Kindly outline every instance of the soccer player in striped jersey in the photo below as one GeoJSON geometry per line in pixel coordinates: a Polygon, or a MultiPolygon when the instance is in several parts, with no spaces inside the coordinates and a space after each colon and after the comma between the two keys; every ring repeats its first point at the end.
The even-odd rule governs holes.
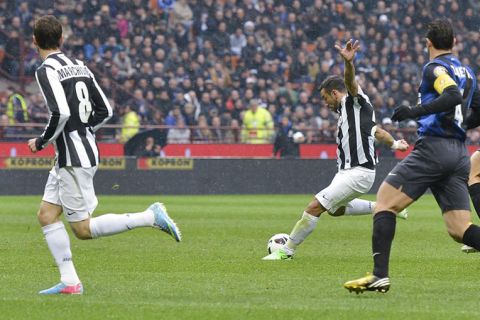
{"type": "Polygon", "coordinates": [[[456,241],[478,250],[480,249],[480,227],[471,222],[470,202],[467,183],[470,170],[470,161],[465,144],[466,134],[463,123],[466,110],[471,107],[476,85],[476,77],[470,68],[462,64],[452,52],[456,40],[451,23],[445,19],[438,19],[429,23],[426,38],[426,45],[430,59],[423,69],[422,80],[419,89],[419,104],[415,106],[402,106],[396,109],[392,117],[392,121],[402,121],[408,119],[417,119],[419,126],[418,132],[419,136],[414,149],[409,155],[395,166],[379,188],[373,222],[372,246],[374,266],[372,274],[345,283],[344,287],[350,291],[360,292],[369,291],[387,292],[390,288],[389,267],[390,252],[396,228],[395,215],[418,199],[430,188],[441,210],[448,233],[456,241]]]}
{"type": "Polygon", "coordinates": [[[54,144],[56,155],[56,164],[50,172],[38,214],[38,219],[41,225],[46,241],[59,269],[61,278],[60,283],[38,293],[43,294],[83,294],[83,288],[73,263],[69,238],[64,225],[60,219],[62,212],[78,239],[89,239],[112,235],[139,227],[155,227],[169,234],[177,241],[181,241],[181,234],[175,224],[169,217],[163,204],[155,203],[143,212],[122,214],[106,214],[95,218],[91,216],[98,203],[94,189],[93,180],[99,161],[99,155],[94,134],[112,115],[112,108],[94,76],[83,62],[67,56],[59,50],[62,42],[62,26],[54,16],[44,16],[35,21],[33,41],[43,61],[36,73],[36,78],[49,110],[50,119],[42,135],[27,142],[32,153],[36,153],[50,144],[54,144]]]}
{"type": "MultiPolygon", "coordinates": [[[[315,228],[322,213],[327,212],[332,216],[372,214],[375,203],[357,198],[371,189],[375,178],[375,167],[378,161],[376,155],[374,141],[376,139],[395,149],[403,151],[407,150],[409,144],[403,140],[396,141],[388,132],[376,126],[374,110],[369,98],[362,90],[355,79],[355,70],[353,62],[356,53],[359,49],[359,43],[349,40],[343,48],[339,44],[335,46],[344,60],[345,67],[344,78],[337,76],[331,76],[324,80],[319,89],[321,95],[332,111],[339,113],[337,140],[338,145],[337,154],[338,172],[329,186],[316,194],[303,213],[301,218],[294,227],[285,246],[281,249],[266,256],[262,260],[287,260],[292,258],[297,248],[315,228]]],[[[401,217],[406,218],[407,212],[403,211],[401,217]]]]}

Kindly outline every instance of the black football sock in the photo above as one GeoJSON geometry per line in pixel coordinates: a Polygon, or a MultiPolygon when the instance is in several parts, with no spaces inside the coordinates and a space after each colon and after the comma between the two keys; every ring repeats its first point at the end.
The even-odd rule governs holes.
{"type": "Polygon", "coordinates": [[[374,267],[373,274],[378,277],[383,278],[388,277],[389,260],[391,247],[395,232],[396,224],[396,217],[394,213],[389,211],[383,211],[376,213],[373,219],[372,249],[374,262],[374,267]]]}
{"type": "Polygon", "coordinates": [[[469,191],[470,197],[472,201],[476,212],[478,217],[480,218],[480,183],[476,183],[468,187],[469,191]]]}
{"type": "Polygon", "coordinates": [[[476,225],[472,224],[471,224],[464,233],[462,241],[463,243],[480,251],[480,227],[476,225]]]}

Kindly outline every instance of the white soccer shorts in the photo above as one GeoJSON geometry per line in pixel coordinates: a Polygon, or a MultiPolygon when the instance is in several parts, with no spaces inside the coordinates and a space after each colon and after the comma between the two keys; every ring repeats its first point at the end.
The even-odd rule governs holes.
{"type": "Polygon", "coordinates": [[[320,202],[321,205],[331,213],[335,213],[339,208],[345,205],[352,200],[368,192],[371,188],[375,179],[375,170],[372,170],[362,167],[357,166],[352,168],[344,170],[340,170],[335,176],[329,186],[324,189],[315,195],[316,199],[320,202]]]}
{"type": "Polygon", "coordinates": [[[45,188],[44,195],[42,199],[44,201],[62,206],[64,215],[68,222],[76,222],[85,220],[89,218],[97,206],[98,202],[94,189],[93,180],[97,167],[88,168],[74,167],[67,167],[59,168],[56,166],[51,169],[45,188]]]}

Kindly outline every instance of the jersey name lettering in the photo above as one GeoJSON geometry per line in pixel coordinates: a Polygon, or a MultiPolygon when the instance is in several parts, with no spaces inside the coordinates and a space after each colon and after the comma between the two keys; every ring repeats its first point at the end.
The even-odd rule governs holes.
{"type": "Polygon", "coordinates": [[[89,73],[87,68],[86,66],[82,66],[78,65],[80,66],[64,66],[57,70],[57,73],[59,77],[60,82],[61,81],[74,77],[89,77],[89,73]]]}

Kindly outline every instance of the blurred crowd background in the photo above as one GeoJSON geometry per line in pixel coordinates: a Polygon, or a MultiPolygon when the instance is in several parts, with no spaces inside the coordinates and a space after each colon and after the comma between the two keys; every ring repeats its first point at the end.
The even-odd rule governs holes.
{"type": "MultiPolygon", "coordinates": [[[[425,47],[425,24],[437,17],[448,17],[455,27],[457,43],[454,52],[478,74],[480,63],[480,0],[397,1],[349,0],[153,0],[81,0],[43,1],[0,0],[0,76],[4,79],[0,88],[0,136],[11,139],[41,131],[41,127],[19,127],[13,125],[24,123],[45,123],[49,120],[44,102],[35,85],[34,72],[41,62],[32,43],[32,27],[36,16],[53,13],[63,23],[65,53],[87,62],[115,109],[115,115],[110,122],[124,127],[102,130],[101,135],[103,140],[125,142],[145,125],[168,125],[168,143],[213,142],[238,143],[272,143],[276,131],[287,132],[293,129],[304,133],[307,143],[334,143],[337,118],[320,99],[314,88],[330,74],[343,74],[342,60],[334,48],[335,42],[352,38],[361,41],[361,49],[355,61],[359,83],[370,98],[376,110],[377,122],[398,137],[413,141],[416,137],[416,122],[392,123],[390,117],[395,107],[404,104],[415,105],[423,65],[428,59],[425,47]]],[[[469,143],[477,144],[480,139],[479,130],[469,131],[469,143]]]]}

